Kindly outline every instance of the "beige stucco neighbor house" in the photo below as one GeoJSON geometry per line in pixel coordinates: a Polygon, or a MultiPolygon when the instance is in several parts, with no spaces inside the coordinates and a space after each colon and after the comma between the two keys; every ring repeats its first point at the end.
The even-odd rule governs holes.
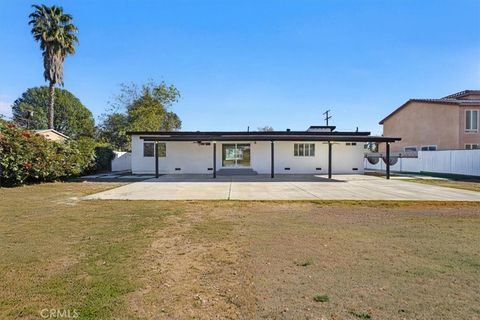
{"type": "Polygon", "coordinates": [[[401,137],[402,141],[392,144],[392,152],[424,151],[454,149],[480,149],[480,90],[465,90],[437,99],[410,99],[379,122],[383,127],[383,135],[401,137]]]}
{"type": "Polygon", "coordinates": [[[35,130],[35,133],[44,137],[48,140],[59,142],[61,142],[66,141],[69,137],[65,135],[60,132],[53,129],[46,129],[42,130],[35,130]]]}

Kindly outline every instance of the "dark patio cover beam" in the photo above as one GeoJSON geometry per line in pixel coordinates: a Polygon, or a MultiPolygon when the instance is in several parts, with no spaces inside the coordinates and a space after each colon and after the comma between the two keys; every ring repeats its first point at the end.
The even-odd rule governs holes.
{"type": "Polygon", "coordinates": [[[390,137],[366,136],[338,136],[312,135],[278,136],[267,136],[263,135],[259,136],[250,135],[242,136],[208,136],[204,135],[198,136],[184,136],[186,135],[178,136],[145,136],[143,135],[139,138],[145,141],[189,141],[193,142],[198,141],[321,141],[344,142],[393,142],[401,140],[400,138],[390,137]]]}
{"type": "Polygon", "coordinates": [[[216,178],[216,142],[214,142],[216,141],[212,142],[213,146],[213,178],[216,178]]]}
{"type": "Polygon", "coordinates": [[[271,177],[273,180],[274,176],[274,141],[271,141],[271,177]]]}
{"type": "Polygon", "coordinates": [[[328,179],[332,179],[332,144],[329,140],[328,143],[328,179]]]}
{"type": "Polygon", "coordinates": [[[158,156],[159,151],[158,142],[155,142],[155,151],[154,149],[155,157],[155,177],[158,178],[159,178],[159,154],[158,156]]]}
{"type": "Polygon", "coordinates": [[[386,179],[390,179],[390,143],[387,142],[386,145],[386,179]]]}
{"type": "Polygon", "coordinates": [[[140,135],[140,139],[147,141],[321,141],[344,142],[394,142],[402,139],[394,137],[370,136],[368,132],[334,132],[330,133],[306,132],[275,132],[271,133],[255,132],[236,132],[232,133],[210,132],[167,132],[163,133],[159,132],[153,132],[149,133],[145,132],[131,132],[130,134],[140,135]]]}

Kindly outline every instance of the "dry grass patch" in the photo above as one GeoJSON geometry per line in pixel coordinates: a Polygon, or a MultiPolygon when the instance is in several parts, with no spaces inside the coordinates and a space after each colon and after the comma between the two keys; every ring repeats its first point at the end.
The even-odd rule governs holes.
{"type": "Polygon", "coordinates": [[[463,180],[449,180],[429,179],[406,179],[405,181],[433,185],[442,187],[446,187],[466,190],[480,192],[480,180],[476,179],[461,181],[463,180]]]}
{"type": "Polygon", "coordinates": [[[37,319],[42,308],[77,309],[82,319],[322,319],[480,319],[480,252],[480,208],[479,203],[319,201],[310,202],[226,201],[79,201],[83,195],[105,190],[116,185],[96,183],[55,183],[0,190],[0,319],[37,319]]]}

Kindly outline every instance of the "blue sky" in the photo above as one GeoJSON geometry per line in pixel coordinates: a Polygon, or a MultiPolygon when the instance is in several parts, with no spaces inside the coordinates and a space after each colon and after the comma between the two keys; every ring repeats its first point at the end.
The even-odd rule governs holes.
{"type": "MultiPolygon", "coordinates": [[[[382,133],[378,121],[409,98],[440,97],[460,90],[480,88],[480,1],[412,1],[406,0],[364,1],[317,0],[265,1],[228,0],[218,1],[113,1],[44,1],[43,3],[60,5],[73,15],[80,41],[76,55],[67,58],[65,66],[65,88],[74,93],[94,113],[96,120],[103,113],[123,82],[143,83],[150,79],[174,84],[181,92],[182,98],[172,109],[181,116],[184,130],[241,130],[269,125],[280,131],[288,128],[302,130],[313,124],[323,124],[323,110],[332,109],[332,122],[339,129],[359,129],[382,133]]],[[[27,24],[32,2],[20,0],[12,1],[1,0],[0,17],[0,113],[8,114],[9,105],[28,87],[44,85],[42,59],[38,44],[34,42],[27,24]]]]}

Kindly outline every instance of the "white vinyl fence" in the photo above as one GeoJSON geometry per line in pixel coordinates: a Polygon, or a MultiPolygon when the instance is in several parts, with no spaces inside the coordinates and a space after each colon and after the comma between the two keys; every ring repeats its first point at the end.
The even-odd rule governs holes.
{"type": "Polygon", "coordinates": [[[131,171],[131,153],[127,152],[124,152],[114,151],[115,156],[113,160],[111,161],[111,165],[112,171],[131,171]]]}
{"type": "MultiPolygon", "coordinates": [[[[418,151],[418,158],[401,158],[399,157],[396,163],[390,166],[391,171],[404,172],[427,172],[476,176],[480,176],[480,150],[444,150],[442,151],[418,151]]],[[[377,164],[372,164],[365,158],[364,163],[364,169],[379,170],[384,171],[386,166],[381,158],[377,164]]]]}

